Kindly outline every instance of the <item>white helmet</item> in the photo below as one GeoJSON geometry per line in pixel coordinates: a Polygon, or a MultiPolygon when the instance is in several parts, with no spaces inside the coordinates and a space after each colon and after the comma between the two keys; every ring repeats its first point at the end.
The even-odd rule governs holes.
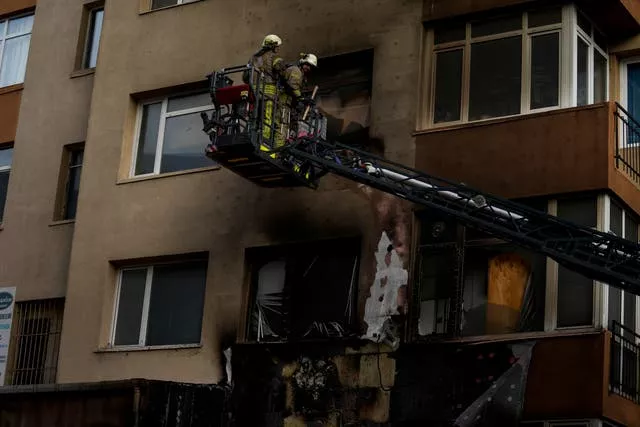
{"type": "Polygon", "coordinates": [[[305,63],[317,68],[318,66],[318,62],[317,57],[313,54],[301,54],[300,65],[305,64],[305,63]]]}
{"type": "Polygon", "coordinates": [[[276,47],[281,45],[282,43],[282,39],[278,36],[274,34],[269,34],[264,38],[262,43],[262,47],[276,47]]]}

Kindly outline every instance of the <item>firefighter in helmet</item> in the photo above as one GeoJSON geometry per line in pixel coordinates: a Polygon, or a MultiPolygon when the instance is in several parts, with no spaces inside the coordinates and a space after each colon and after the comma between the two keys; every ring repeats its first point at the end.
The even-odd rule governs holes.
{"type": "MultiPolygon", "coordinates": [[[[279,127],[277,120],[277,115],[274,109],[274,102],[276,94],[276,83],[285,70],[285,64],[283,59],[278,55],[278,51],[282,43],[282,39],[278,36],[274,34],[270,34],[265,37],[259,50],[253,54],[248,64],[253,67],[255,71],[254,78],[258,79],[261,72],[263,76],[262,79],[261,88],[256,88],[258,91],[262,91],[264,95],[264,104],[259,111],[263,111],[263,126],[262,133],[265,142],[270,143],[272,136],[272,128],[277,131],[279,127]]],[[[248,72],[243,75],[243,79],[245,83],[250,83],[250,74],[248,72]]],[[[251,82],[257,86],[259,79],[251,82]]]]}

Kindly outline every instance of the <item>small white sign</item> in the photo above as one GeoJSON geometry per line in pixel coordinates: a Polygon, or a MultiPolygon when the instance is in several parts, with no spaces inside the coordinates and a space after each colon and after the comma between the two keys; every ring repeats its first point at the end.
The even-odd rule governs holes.
{"type": "Polygon", "coordinates": [[[11,333],[12,320],[15,303],[15,299],[16,287],[9,287],[5,288],[0,288],[0,384],[5,385],[5,376],[11,333]]]}

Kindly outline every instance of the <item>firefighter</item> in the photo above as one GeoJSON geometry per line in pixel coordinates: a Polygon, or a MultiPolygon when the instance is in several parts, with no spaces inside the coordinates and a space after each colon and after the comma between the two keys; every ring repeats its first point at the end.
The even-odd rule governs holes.
{"type": "MultiPolygon", "coordinates": [[[[302,94],[302,90],[306,82],[306,77],[313,69],[317,68],[318,64],[317,57],[313,54],[302,53],[298,62],[287,67],[283,74],[285,86],[286,90],[282,94],[280,103],[283,107],[283,115],[282,119],[284,130],[287,134],[291,129],[291,123],[299,121],[303,108],[313,101],[309,99],[303,99],[302,94]],[[296,116],[292,121],[292,111],[296,116]]],[[[310,181],[314,176],[314,171],[312,165],[307,162],[293,161],[292,167],[295,172],[300,174],[310,181]]],[[[293,132],[298,133],[298,126],[294,127],[293,132]]]]}
{"type": "MultiPolygon", "coordinates": [[[[272,146],[272,127],[277,130],[279,126],[274,109],[274,102],[276,94],[276,83],[285,70],[285,64],[283,59],[277,54],[282,42],[281,38],[274,34],[269,34],[263,40],[260,50],[253,55],[250,60],[248,65],[252,66],[257,73],[253,75],[257,78],[259,73],[263,73],[263,78],[261,87],[255,89],[264,93],[264,110],[258,110],[264,112],[263,119],[263,141],[272,146]]],[[[243,74],[243,81],[248,84],[251,75],[247,72],[243,74]]],[[[258,81],[253,81],[254,88],[258,81]]]]}

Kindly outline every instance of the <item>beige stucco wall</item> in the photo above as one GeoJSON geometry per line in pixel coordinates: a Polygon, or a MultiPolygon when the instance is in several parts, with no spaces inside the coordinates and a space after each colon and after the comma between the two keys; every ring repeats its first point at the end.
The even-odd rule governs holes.
{"type": "MultiPolygon", "coordinates": [[[[366,200],[354,194],[350,185],[327,177],[319,190],[262,190],[224,170],[212,170],[169,177],[118,183],[118,172],[130,154],[130,94],[201,80],[213,68],[244,63],[264,35],[273,31],[285,38],[284,54],[292,58],[302,51],[313,51],[322,56],[373,47],[375,52],[372,118],[374,132],[385,136],[389,157],[413,164],[413,138],[421,33],[421,1],[369,0],[362,2],[335,0],[319,2],[283,0],[254,1],[246,0],[229,1],[207,0],[139,16],[139,3],[129,0],[108,0],[106,10],[100,55],[96,72],[80,198],[69,271],[68,290],[59,365],[59,382],[68,382],[140,377],[211,383],[220,377],[218,340],[223,333],[234,331],[239,318],[244,270],[244,250],[248,247],[297,240],[359,234],[365,238],[363,270],[367,270],[380,234],[375,228],[372,212],[366,200]],[[95,351],[106,342],[111,322],[114,276],[109,260],[174,254],[193,251],[210,251],[201,348],[120,353],[103,353],[95,351]]],[[[371,283],[370,269],[361,276],[361,304],[371,283]]]]}
{"type": "Polygon", "coordinates": [[[17,286],[17,299],[22,300],[62,296],[65,294],[68,263],[74,224],[52,225],[63,145],[85,140],[93,76],[71,79],[83,5],[76,0],[42,0],[37,7],[15,141],[14,156],[2,231],[0,231],[0,286],[17,286]]]}

